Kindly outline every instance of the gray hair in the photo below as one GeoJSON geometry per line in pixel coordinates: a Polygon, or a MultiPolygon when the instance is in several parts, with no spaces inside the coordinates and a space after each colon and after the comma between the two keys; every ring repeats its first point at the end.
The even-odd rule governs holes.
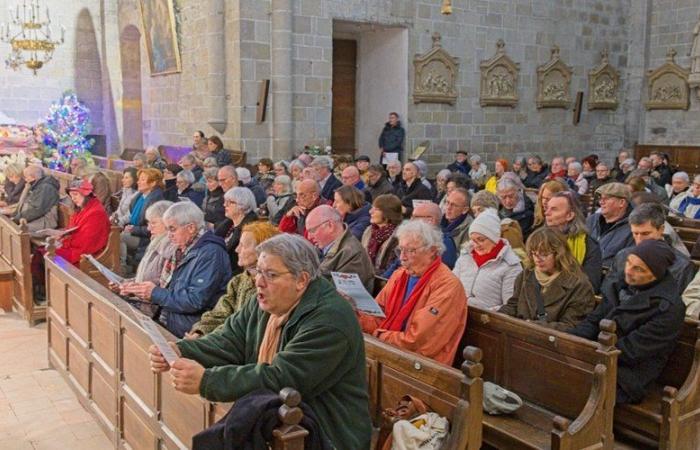
{"type": "Polygon", "coordinates": [[[695,176],[693,180],[693,183],[700,183],[700,174],[699,174],[695,176]]]}
{"type": "Polygon", "coordinates": [[[412,219],[400,225],[396,231],[396,236],[399,241],[402,237],[410,235],[415,237],[422,241],[425,246],[430,247],[434,247],[437,251],[438,255],[442,255],[445,250],[445,246],[443,242],[443,233],[435,226],[421,220],[412,219]]]}
{"type": "Polygon", "coordinates": [[[397,166],[397,164],[400,168],[401,164],[401,160],[400,162],[397,158],[396,160],[392,160],[387,163],[387,168],[390,166],[397,166]]]}
{"type": "Polygon", "coordinates": [[[452,172],[448,169],[443,169],[439,171],[436,176],[436,179],[443,178],[447,180],[450,180],[452,176],[452,172]]]}
{"type": "Polygon", "coordinates": [[[312,281],[320,276],[320,263],[317,249],[306,239],[298,235],[284,233],[272,237],[257,245],[256,250],[258,254],[263,253],[269,254],[281,258],[285,266],[296,279],[303,273],[307,273],[312,281]]]}
{"type": "Polygon", "coordinates": [[[145,164],[147,161],[146,155],[143,153],[139,152],[139,153],[134,154],[132,158],[132,161],[137,161],[137,160],[142,162],[145,164]]]}
{"type": "Polygon", "coordinates": [[[23,174],[26,169],[30,175],[37,179],[41,179],[45,175],[42,167],[38,165],[36,165],[31,164],[27,167],[23,170],[23,174]]]}
{"type": "Polygon", "coordinates": [[[280,175],[274,178],[274,183],[278,183],[283,185],[285,189],[288,193],[292,191],[292,184],[290,176],[286,175],[280,175]]]}
{"type": "Polygon", "coordinates": [[[205,228],[204,214],[200,208],[197,205],[190,201],[184,201],[182,202],[174,203],[166,210],[162,217],[164,221],[174,221],[179,226],[183,226],[189,224],[193,224],[200,230],[205,228]]]}
{"type": "Polygon", "coordinates": [[[497,196],[491,192],[484,190],[482,190],[475,193],[472,198],[471,203],[471,208],[477,207],[498,209],[499,205],[499,201],[497,196]]]}
{"type": "Polygon", "coordinates": [[[512,189],[521,192],[521,187],[513,180],[509,178],[501,178],[497,184],[497,191],[507,190],[511,190],[512,189]]]}
{"type": "Polygon", "coordinates": [[[672,180],[680,180],[685,182],[688,183],[690,182],[689,176],[686,172],[680,171],[675,173],[674,173],[672,177],[672,180]]]}
{"type": "Polygon", "coordinates": [[[475,163],[479,163],[481,162],[481,158],[479,155],[473,154],[472,154],[469,159],[470,162],[475,163]]]}
{"type": "Polygon", "coordinates": [[[652,226],[658,229],[664,226],[665,222],[665,213],[663,208],[660,204],[654,203],[642,203],[635,208],[630,214],[628,220],[631,225],[641,225],[650,222],[652,226]]]}
{"type": "Polygon", "coordinates": [[[419,175],[421,178],[426,176],[428,171],[428,169],[427,165],[425,161],[419,160],[414,160],[413,163],[418,170],[419,171],[419,175]]]}
{"type": "Polygon", "coordinates": [[[239,180],[240,181],[244,184],[248,184],[251,180],[251,175],[250,170],[244,167],[238,167],[234,170],[236,170],[237,176],[239,180]]]}
{"type": "Polygon", "coordinates": [[[315,157],[311,164],[311,166],[317,166],[324,167],[330,170],[332,170],[333,166],[333,161],[331,157],[322,155],[320,156],[315,157]]]}
{"type": "Polygon", "coordinates": [[[24,168],[21,164],[17,163],[10,163],[5,167],[4,172],[6,176],[22,176],[24,168]]]}
{"type": "Polygon", "coordinates": [[[203,166],[206,168],[216,168],[218,167],[218,163],[215,157],[209,157],[205,158],[203,162],[203,166]]]}
{"type": "Polygon", "coordinates": [[[192,171],[186,169],[181,171],[176,175],[176,179],[182,180],[187,182],[190,186],[191,185],[195,182],[195,177],[192,171]]]}
{"type": "Polygon", "coordinates": [[[289,165],[289,170],[292,171],[290,170],[294,167],[300,168],[298,169],[303,170],[306,166],[303,161],[302,161],[298,159],[294,159],[289,165]]]}
{"type": "Polygon", "coordinates": [[[258,207],[254,195],[250,189],[243,187],[234,187],[225,193],[224,199],[229,201],[234,202],[246,213],[254,210],[258,207]]]}
{"type": "Polygon", "coordinates": [[[165,213],[174,203],[171,201],[166,200],[162,200],[154,203],[147,208],[145,214],[145,220],[149,221],[156,218],[163,218],[165,213]]]}
{"type": "Polygon", "coordinates": [[[182,156],[181,161],[185,160],[192,164],[196,164],[196,157],[191,153],[189,153],[182,156]]]}
{"type": "Polygon", "coordinates": [[[159,156],[161,155],[156,147],[151,145],[152,146],[147,146],[144,153],[147,154],[152,153],[154,153],[159,156]]]}
{"type": "Polygon", "coordinates": [[[569,162],[568,168],[570,169],[574,169],[577,173],[581,173],[583,170],[581,163],[575,161],[570,163],[569,162]]]}
{"type": "Polygon", "coordinates": [[[238,177],[236,171],[234,167],[230,165],[227,165],[220,168],[219,168],[217,173],[222,173],[234,178],[238,181],[238,177]]]}
{"type": "Polygon", "coordinates": [[[218,170],[218,168],[214,167],[210,167],[212,168],[208,168],[203,171],[203,177],[207,180],[217,180],[218,170]]]}
{"type": "MultiPolygon", "coordinates": [[[[629,158],[627,159],[626,159],[619,165],[624,166],[626,166],[625,165],[632,169],[634,169],[636,165],[635,159],[629,158]]],[[[608,167],[606,163],[605,165],[607,167],[608,167]]]]}

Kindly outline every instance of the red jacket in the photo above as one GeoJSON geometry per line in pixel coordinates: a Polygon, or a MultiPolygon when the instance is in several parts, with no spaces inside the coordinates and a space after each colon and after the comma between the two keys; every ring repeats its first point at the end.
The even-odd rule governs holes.
{"type": "Polygon", "coordinates": [[[298,218],[292,215],[284,215],[281,219],[278,227],[281,232],[295,234],[300,234],[308,240],[308,236],[305,224],[305,220],[311,210],[320,205],[324,205],[325,204],[330,205],[331,203],[319,197],[310,209],[298,218]]]}
{"type": "Polygon", "coordinates": [[[68,228],[79,227],[61,240],[61,247],[56,250],[56,254],[62,257],[74,265],[78,265],[81,255],[86,254],[94,255],[98,253],[106,247],[108,240],[111,226],[106,212],[103,206],[97,198],[91,197],[83,208],[71,216],[69,223],[68,228]]]}

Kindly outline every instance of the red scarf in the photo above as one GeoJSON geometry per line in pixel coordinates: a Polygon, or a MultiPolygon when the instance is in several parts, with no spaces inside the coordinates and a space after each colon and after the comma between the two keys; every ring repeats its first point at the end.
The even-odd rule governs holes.
{"type": "Polygon", "coordinates": [[[371,261],[376,265],[376,259],[380,248],[383,243],[392,236],[393,233],[397,226],[393,224],[388,224],[384,227],[380,227],[375,224],[371,224],[371,232],[367,250],[371,261]]]}
{"type": "Polygon", "coordinates": [[[471,250],[471,254],[475,262],[479,268],[489,261],[495,259],[503,248],[505,244],[504,244],[503,240],[499,240],[498,242],[491,251],[483,255],[479,255],[475,250],[471,250]]]}
{"type": "Polygon", "coordinates": [[[379,327],[379,328],[392,331],[400,331],[409,316],[413,311],[418,300],[435,271],[439,268],[442,263],[441,258],[437,257],[420,278],[407,300],[403,303],[408,283],[409,277],[408,272],[404,270],[395,284],[385,304],[385,311],[386,317],[379,327]]]}

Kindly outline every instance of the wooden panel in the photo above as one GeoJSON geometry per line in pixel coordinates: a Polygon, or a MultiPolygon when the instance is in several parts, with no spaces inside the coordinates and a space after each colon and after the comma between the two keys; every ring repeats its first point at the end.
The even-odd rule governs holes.
{"type": "Polygon", "coordinates": [[[68,363],[67,354],[67,337],[62,328],[52,319],[49,324],[49,345],[65,368],[68,363]]]}
{"type": "Polygon", "coordinates": [[[69,286],[67,290],[68,304],[68,312],[67,310],[68,321],[70,328],[82,341],[82,345],[87,346],[87,344],[90,340],[89,323],[89,300],[84,298],[79,293],[69,286]]]}
{"type": "Polygon", "coordinates": [[[96,364],[92,366],[91,391],[92,399],[94,402],[94,406],[98,409],[103,422],[110,432],[117,428],[117,416],[116,418],[117,406],[116,402],[117,400],[116,391],[113,378],[105,378],[96,364]]]}
{"type": "Polygon", "coordinates": [[[104,369],[114,374],[117,369],[117,343],[116,328],[111,316],[115,314],[113,310],[106,307],[99,303],[92,307],[91,324],[91,342],[93,350],[102,361],[104,369]]]}
{"type": "Polygon", "coordinates": [[[121,346],[122,356],[121,356],[123,379],[124,383],[145,406],[152,411],[156,411],[155,394],[155,375],[151,372],[146,350],[148,347],[148,342],[144,332],[140,331],[136,326],[129,321],[124,321],[124,329],[121,335],[121,346]]]}
{"type": "Polygon", "coordinates": [[[77,382],[79,390],[81,390],[84,397],[88,397],[89,387],[89,363],[84,353],[84,350],[77,346],[72,338],[68,340],[68,362],[69,372],[77,382]]]}
{"type": "Polygon", "coordinates": [[[160,391],[161,398],[160,403],[161,419],[166,429],[170,431],[183,443],[187,445],[191,442],[191,437],[203,429],[206,425],[207,420],[205,406],[201,399],[197,396],[185,395],[174,390],[170,381],[170,375],[167,373],[161,374],[160,391]]]}
{"type": "Polygon", "coordinates": [[[128,397],[122,397],[121,403],[122,431],[124,441],[134,450],[152,450],[156,448],[157,442],[156,435],[151,431],[146,422],[140,415],[138,406],[134,407],[131,401],[128,397]]]}
{"type": "Polygon", "coordinates": [[[17,235],[13,235],[11,238],[11,263],[17,271],[22,271],[24,267],[23,256],[22,251],[22,247],[20,237],[17,235]]]}
{"type": "Polygon", "coordinates": [[[334,153],[354,153],[356,146],[355,140],[356,90],[356,74],[357,42],[353,40],[347,40],[333,39],[333,46],[332,91],[331,143],[334,153]]]}
{"type": "Polygon", "coordinates": [[[381,404],[385,407],[395,407],[400,399],[405,395],[413,395],[422,399],[430,399],[430,406],[433,411],[445,417],[450,417],[459,399],[440,390],[426,383],[424,383],[403,373],[388,367],[383,367],[381,372],[381,404]]]}
{"type": "Polygon", "coordinates": [[[66,297],[66,284],[51,271],[49,271],[48,280],[48,288],[50,295],[51,308],[54,314],[61,319],[64,324],[65,324],[67,320],[66,297]]]}

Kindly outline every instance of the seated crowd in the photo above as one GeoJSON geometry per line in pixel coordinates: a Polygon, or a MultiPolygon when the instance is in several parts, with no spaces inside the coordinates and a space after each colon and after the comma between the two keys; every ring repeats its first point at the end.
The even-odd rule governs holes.
{"type": "MultiPolygon", "coordinates": [[[[337,164],[332,157],[302,154],[291,162],[260,159],[255,170],[232,166],[220,140],[197,133],[193,150],[177,164],[166,164],[154,148],[146,151],[137,168],[127,168],[115,200],[104,201],[99,171],[90,171],[81,159],[70,166],[80,177],[67,188],[75,210],[57,253],[75,265],[82,254],[95,254],[105,247],[110,220],[121,227],[121,262],[126,281],[112,290],[150,304],[154,319],[180,339],[173,347],[181,358],[170,367],[155,346],[150,349],[153,370],[171,370],[175,389],[216,401],[231,401],[259,388],[295,387],[316,414],[326,439],[364,449],[370,438],[362,331],[397,347],[452,365],[466,327],[468,308],[487,309],[595,341],[601,318],[617,321],[619,358],[617,402],[638,403],[661,372],[677,340],[686,314],[697,317],[700,310],[700,281],[688,252],[666,220],[668,214],[700,218],[700,178],[672,171],[661,153],[636,161],[624,150],[610,166],[591,155],[581,160],[557,156],[547,165],[539,156],[496,161],[493,174],[482,158],[458,150],[454,161],[438,173],[434,183],[427,179],[427,166],[424,161],[390,162],[384,167],[361,155],[353,164],[337,164]],[[357,311],[353,300],[333,289],[331,272],[356,273],[384,312],[381,318],[357,311]]],[[[37,166],[7,168],[3,212],[17,221],[24,218],[33,230],[56,227],[56,211],[61,197],[56,180],[37,166]]],[[[34,276],[43,280],[43,249],[38,248],[32,263],[34,276]]]]}

